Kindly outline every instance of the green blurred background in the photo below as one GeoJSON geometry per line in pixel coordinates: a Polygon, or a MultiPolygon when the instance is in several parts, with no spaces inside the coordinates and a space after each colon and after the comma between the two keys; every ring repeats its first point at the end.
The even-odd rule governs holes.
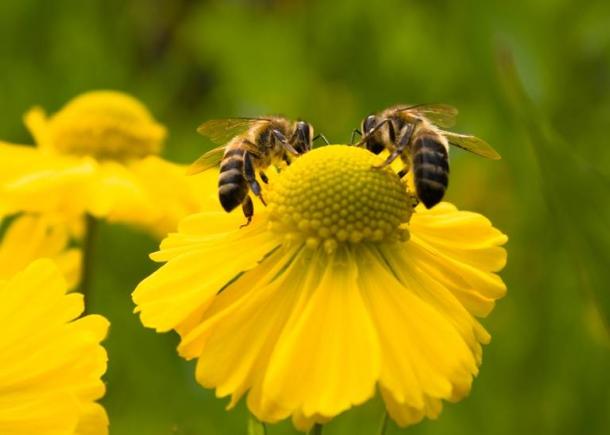
{"type": "MultiPolygon", "coordinates": [[[[484,137],[505,157],[497,163],[458,151],[453,153],[451,185],[447,197],[458,206],[487,214],[509,237],[509,263],[503,274],[510,292],[484,323],[493,336],[470,398],[456,405],[447,405],[439,420],[403,430],[415,434],[610,434],[610,348],[608,336],[610,252],[610,2],[555,0],[488,2],[483,0],[445,1],[246,1],[7,0],[0,2],[0,139],[22,143],[32,143],[20,116],[35,103],[53,111],[78,93],[98,88],[123,90],[141,99],[170,130],[165,156],[182,163],[194,160],[207,146],[195,132],[196,125],[211,117],[278,113],[309,120],[333,142],[345,142],[364,115],[398,102],[446,102],[461,109],[457,129],[484,137]]],[[[176,336],[143,329],[132,312],[130,291],[156,267],[147,257],[158,242],[127,227],[103,225],[97,243],[92,308],[112,320],[112,331],[106,342],[110,357],[105,404],[111,418],[111,434],[245,434],[246,407],[225,412],[226,401],[194,383],[194,364],[180,360],[175,351],[176,336]]],[[[381,403],[376,400],[346,413],[324,428],[327,434],[373,434],[381,417],[381,403]]],[[[288,422],[270,428],[270,434],[295,433],[288,422]]],[[[387,433],[404,433],[391,423],[387,433]]]]}

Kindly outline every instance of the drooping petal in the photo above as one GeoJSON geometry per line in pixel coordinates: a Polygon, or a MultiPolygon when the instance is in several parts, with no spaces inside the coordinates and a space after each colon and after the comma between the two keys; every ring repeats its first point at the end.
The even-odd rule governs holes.
{"type": "Polygon", "coordinates": [[[197,380],[206,387],[215,387],[217,396],[232,395],[230,406],[234,406],[242,395],[249,389],[259,389],[267,367],[270,355],[299,296],[298,292],[285,291],[287,285],[293,285],[303,280],[306,272],[297,266],[302,264],[302,259],[295,258],[296,249],[286,251],[278,250],[264,260],[257,268],[246,273],[222,291],[204,317],[201,324],[184,337],[179,349],[181,352],[190,351],[192,356],[197,351],[199,357],[196,374],[197,380]]]}
{"type": "Polygon", "coordinates": [[[369,249],[363,249],[360,254],[360,278],[381,343],[382,365],[380,380],[381,387],[390,393],[396,403],[418,410],[423,410],[430,399],[448,399],[452,397],[455,384],[469,383],[477,369],[474,356],[461,333],[446,314],[432,299],[425,296],[425,292],[435,292],[433,288],[426,287],[412,274],[403,282],[396,277],[391,263],[386,260],[388,253],[379,253],[369,249]]]}
{"type": "Polygon", "coordinates": [[[507,288],[499,276],[494,273],[503,268],[506,262],[506,250],[500,246],[507,242],[507,237],[492,226],[488,219],[479,214],[457,210],[452,204],[442,203],[430,210],[414,214],[410,227],[412,235],[409,256],[413,258],[426,274],[438,281],[451,290],[458,299],[469,311],[478,316],[486,316],[493,308],[495,300],[504,296],[507,288]]]}
{"type": "Polygon", "coordinates": [[[159,331],[167,331],[178,326],[195,313],[203,313],[218,292],[229,282],[241,273],[251,269],[278,245],[277,239],[267,233],[265,223],[261,221],[255,221],[243,229],[235,228],[232,234],[215,244],[208,243],[205,236],[200,237],[199,243],[194,243],[191,250],[176,257],[139,284],[133,294],[133,298],[144,326],[152,327],[159,331]]]}
{"type": "Polygon", "coordinates": [[[324,258],[321,253],[313,256],[308,267],[312,279],[307,279],[300,291],[301,302],[299,309],[295,309],[275,347],[263,385],[263,393],[271,403],[276,402],[286,409],[299,410],[306,417],[317,415],[331,417],[370,398],[374,394],[375,382],[379,375],[380,365],[379,345],[374,325],[366,308],[358,282],[358,269],[350,252],[346,250],[324,258]],[[300,377],[299,382],[292,382],[296,373],[300,377]]]}

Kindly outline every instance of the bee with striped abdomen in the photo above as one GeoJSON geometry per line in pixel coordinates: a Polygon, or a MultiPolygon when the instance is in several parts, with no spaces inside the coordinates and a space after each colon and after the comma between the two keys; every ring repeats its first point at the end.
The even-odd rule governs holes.
{"type": "Polygon", "coordinates": [[[259,117],[257,118],[231,118],[206,121],[198,128],[198,132],[220,146],[206,153],[193,163],[189,169],[188,174],[196,174],[211,168],[220,163],[220,173],[218,183],[219,200],[224,210],[229,212],[240,205],[247,220],[246,225],[251,221],[254,211],[254,206],[249,194],[250,190],[265,204],[260,185],[256,177],[257,172],[263,182],[268,182],[263,170],[275,163],[283,161],[289,163],[292,156],[298,156],[310,150],[312,142],[317,138],[313,137],[314,129],[309,123],[302,121],[293,121],[280,117],[259,117]]]}
{"type": "Polygon", "coordinates": [[[483,140],[471,135],[465,135],[442,130],[453,126],[458,110],[452,106],[440,104],[430,104],[426,105],[397,105],[366,117],[361,124],[361,131],[354,130],[363,136],[357,145],[363,145],[376,155],[387,149],[390,153],[382,166],[390,165],[399,156],[406,166],[398,173],[402,178],[412,167],[417,197],[427,208],[431,208],[442,200],[448,186],[449,166],[448,156],[450,144],[487,158],[496,160],[501,158],[499,154],[483,140]]]}

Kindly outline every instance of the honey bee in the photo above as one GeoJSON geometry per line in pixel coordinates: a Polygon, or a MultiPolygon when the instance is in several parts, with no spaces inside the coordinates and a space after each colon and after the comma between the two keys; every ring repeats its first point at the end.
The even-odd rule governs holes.
{"type": "Polygon", "coordinates": [[[210,120],[199,126],[198,132],[220,146],[207,152],[191,165],[188,174],[197,174],[213,167],[220,163],[220,173],[218,181],[219,200],[224,210],[229,212],[240,205],[247,220],[243,227],[251,222],[254,211],[254,206],[249,191],[260,198],[261,202],[266,205],[262,193],[261,186],[256,177],[257,173],[262,181],[267,183],[268,179],[263,170],[273,164],[284,161],[288,164],[293,156],[298,156],[309,151],[314,140],[320,137],[327,141],[323,135],[313,136],[314,130],[310,123],[303,121],[293,121],[280,117],[259,117],[255,118],[233,118],[210,120]]]}
{"type": "Polygon", "coordinates": [[[377,155],[387,148],[390,154],[380,167],[388,166],[399,156],[406,166],[397,174],[402,178],[412,167],[417,198],[429,209],[441,201],[448,186],[449,167],[448,156],[450,144],[466,150],[483,157],[496,160],[501,158],[499,154],[483,140],[476,137],[442,130],[453,126],[458,112],[456,108],[442,104],[424,104],[411,106],[399,105],[388,108],[376,114],[369,115],[362,122],[360,131],[355,129],[351,139],[354,143],[354,134],[359,133],[362,137],[356,145],[363,146],[377,155]]]}

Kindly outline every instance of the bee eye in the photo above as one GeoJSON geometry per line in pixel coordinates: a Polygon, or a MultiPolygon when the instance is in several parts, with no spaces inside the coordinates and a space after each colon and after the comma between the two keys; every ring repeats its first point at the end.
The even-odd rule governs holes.
{"type": "Polygon", "coordinates": [[[363,130],[363,134],[366,134],[371,130],[377,125],[377,120],[375,116],[374,115],[370,115],[363,121],[362,130],[363,130]]]}
{"type": "Polygon", "coordinates": [[[296,126],[295,133],[296,139],[295,148],[301,153],[305,152],[309,150],[311,146],[311,134],[310,127],[308,123],[303,121],[299,121],[296,126]]]}
{"type": "Polygon", "coordinates": [[[299,124],[297,128],[300,133],[303,140],[308,140],[310,137],[310,128],[308,123],[304,122],[299,122],[299,124]]]}

